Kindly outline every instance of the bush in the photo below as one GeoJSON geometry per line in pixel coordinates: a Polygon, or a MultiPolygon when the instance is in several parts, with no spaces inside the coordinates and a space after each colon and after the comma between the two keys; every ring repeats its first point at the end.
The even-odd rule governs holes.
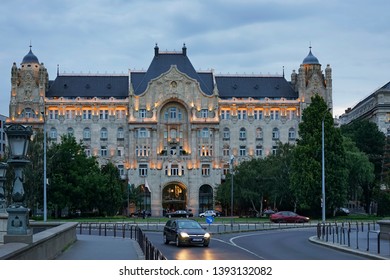
{"type": "Polygon", "coordinates": [[[378,206],[377,215],[381,217],[388,216],[390,215],[390,191],[381,191],[380,195],[378,195],[378,206]]]}

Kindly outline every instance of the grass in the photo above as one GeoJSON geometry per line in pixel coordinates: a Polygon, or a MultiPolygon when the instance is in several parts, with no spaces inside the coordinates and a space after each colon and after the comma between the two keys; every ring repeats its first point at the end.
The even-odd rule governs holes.
{"type": "MultiPolygon", "coordinates": [[[[47,221],[60,222],[58,221],[67,222],[104,222],[108,223],[112,222],[135,223],[164,223],[169,219],[164,217],[150,217],[145,219],[141,218],[131,218],[123,216],[114,216],[112,217],[101,217],[85,218],[63,219],[50,219],[47,221]]],[[[379,217],[372,215],[351,215],[347,216],[329,217],[326,222],[346,222],[357,221],[361,222],[368,221],[374,221],[386,219],[390,219],[390,217],[379,217]]],[[[233,223],[256,223],[269,222],[269,219],[265,217],[257,218],[233,217],[233,223]]],[[[214,221],[216,223],[231,223],[231,217],[216,217],[214,221]]],[[[205,218],[193,217],[199,222],[205,222],[205,218]]],[[[320,222],[320,219],[314,219],[310,223],[315,223],[320,222]]]]}

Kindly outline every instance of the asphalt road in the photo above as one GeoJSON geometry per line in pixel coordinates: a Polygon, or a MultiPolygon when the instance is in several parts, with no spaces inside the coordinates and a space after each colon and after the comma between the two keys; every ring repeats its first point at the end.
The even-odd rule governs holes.
{"type": "Polygon", "coordinates": [[[163,245],[162,232],[145,232],[148,238],[164,255],[169,260],[267,260],[365,260],[367,258],[321,246],[312,243],[307,239],[316,234],[316,228],[305,228],[303,229],[275,230],[252,232],[229,234],[214,234],[209,247],[205,248],[200,246],[186,247],[177,248],[173,243],[163,245]]]}

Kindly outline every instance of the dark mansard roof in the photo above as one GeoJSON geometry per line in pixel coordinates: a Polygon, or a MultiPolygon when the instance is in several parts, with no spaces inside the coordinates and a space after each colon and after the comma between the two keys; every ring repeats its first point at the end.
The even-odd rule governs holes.
{"type": "MultiPolygon", "coordinates": [[[[55,80],[50,82],[50,86],[46,96],[49,97],[60,97],[73,98],[78,97],[91,98],[95,97],[102,98],[125,98],[129,95],[129,75],[58,75],[55,80]]],[[[233,97],[242,98],[252,97],[256,99],[266,98],[265,97],[278,99],[280,98],[293,99],[298,98],[298,95],[283,76],[274,76],[216,75],[215,79],[219,94],[222,99],[228,99],[233,97]]],[[[132,71],[130,76],[132,86],[136,95],[142,94],[147,88],[150,81],[158,77],[169,70],[172,65],[175,65],[179,71],[198,81],[201,89],[207,95],[212,95],[215,86],[212,72],[197,72],[187,56],[187,51],[184,45],[182,52],[170,52],[160,53],[156,45],[154,57],[147,71],[132,71]]]]}

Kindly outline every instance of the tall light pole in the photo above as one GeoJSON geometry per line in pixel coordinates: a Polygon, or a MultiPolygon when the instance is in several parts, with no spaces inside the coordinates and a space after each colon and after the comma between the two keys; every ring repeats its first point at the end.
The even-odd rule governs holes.
{"type": "Polygon", "coordinates": [[[43,218],[44,222],[47,222],[47,145],[46,124],[45,111],[42,111],[43,122],[44,122],[43,126],[44,140],[43,146],[44,152],[43,150],[44,161],[43,159],[44,170],[43,194],[43,218]]]}
{"type": "Polygon", "coordinates": [[[326,200],[325,191],[325,156],[324,137],[324,133],[325,135],[324,128],[324,121],[327,114],[331,109],[332,108],[327,108],[329,109],[325,112],[323,116],[321,125],[322,129],[322,199],[321,197],[322,203],[322,223],[325,224],[326,218],[326,203],[325,198],[326,200]]]}
{"type": "Polygon", "coordinates": [[[233,207],[234,209],[233,202],[233,187],[234,177],[233,179],[234,173],[234,155],[231,155],[230,161],[230,165],[231,181],[231,228],[233,228],[233,207]]]}

